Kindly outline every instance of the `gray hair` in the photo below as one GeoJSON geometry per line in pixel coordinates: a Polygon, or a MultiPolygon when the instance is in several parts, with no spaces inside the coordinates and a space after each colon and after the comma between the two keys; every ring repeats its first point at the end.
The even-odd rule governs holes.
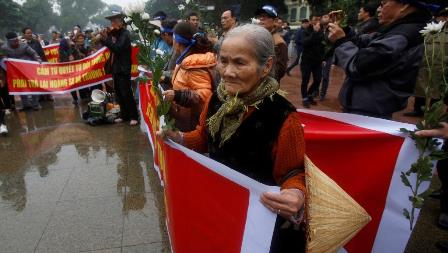
{"type": "Polygon", "coordinates": [[[254,49],[255,55],[259,63],[261,68],[265,66],[269,58],[275,57],[274,44],[273,36],[268,30],[263,27],[259,25],[249,24],[244,24],[246,25],[239,26],[229,31],[224,38],[223,42],[228,39],[234,37],[244,37],[247,41],[247,42],[252,44],[254,49]]]}

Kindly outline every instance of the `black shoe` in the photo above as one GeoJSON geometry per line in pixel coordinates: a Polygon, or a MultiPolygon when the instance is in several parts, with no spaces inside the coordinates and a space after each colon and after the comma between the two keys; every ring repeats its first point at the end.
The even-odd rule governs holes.
{"type": "Polygon", "coordinates": [[[304,100],[306,101],[303,101],[303,107],[304,107],[309,109],[310,107],[310,102],[308,100],[304,100]]]}
{"type": "Polygon", "coordinates": [[[29,107],[22,107],[18,109],[20,112],[25,111],[31,110],[33,108],[29,107]]]}
{"type": "Polygon", "coordinates": [[[326,96],[325,95],[321,95],[319,101],[324,101],[326,96]]]}
{"type": "Polygon", "coordinates": [[[404,116],[411,117],[420,117],[424,116],[424,113],[423,112],[413,111],[412,112],[408,112],[403,114],[404,116]]]}
{"type": "Polygon", "coordinates": [[[311,98],[309,101],[310,104],[313,105],[317,105],[317,103],[318,102],[314,101],[315,100],[311,98]]]}
{"type": "Polygon", "coordinates": [[[438,220],[438,224],[437,225],[441,228],[445,230],[448,230],[448,214],[446,213],[441,213],[439,216],[438,220]]]}
{"type": "Polygon", "coordinates": [[[448,241],[439,241],[437,242],[436,243],[436,247],[440,250],[445,253],[448,253],[448,241]]]}
{"type": "Polygon", "coordinates": [[[442,189],[437,189],[439,190],[434,190],[429,196],[432,198],[436,199],[440,199],[443,192],[442,189]]]}

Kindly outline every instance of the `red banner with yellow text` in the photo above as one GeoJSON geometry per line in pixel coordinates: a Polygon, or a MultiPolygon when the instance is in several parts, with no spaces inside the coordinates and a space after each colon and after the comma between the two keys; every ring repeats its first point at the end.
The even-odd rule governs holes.
{"type": "Polygon", "coordinates": [[[51,44],[44,47],[43,46],[43,50],[48,62],[53,63],[58,63],[59,61],[59,44],[51,44]]]}
{"type": "MultiPolygon", "coordinates": [[[[84,88],[103,83],[112,79],[111,75],[105,73],[104,68],[105,64],[110,56],[110,51],[106,48],[101,48],[98,52],[83,59],[78,61],[59,63],[41,63],[16,59],[7,59],[6,64],[9,93],[13,95],[38,94],[56,94],[65,93],[84,88]]],[[[132,66],[131,75],[134,80],[138,75],[138,66],[137,57],[138,49],[134,47],[132,51],[132,66]]]]}

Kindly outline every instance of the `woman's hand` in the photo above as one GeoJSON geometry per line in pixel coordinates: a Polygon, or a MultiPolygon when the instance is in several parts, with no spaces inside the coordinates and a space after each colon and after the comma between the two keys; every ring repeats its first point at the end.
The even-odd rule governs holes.
{"type": "Polygon", "coordinates": [[[448,123],[442,122],[441,124],[440,122],[441,128],[426,130],[417,131],[415,134],[420,137],[434,137],[448,139],[448,123]]]}
{"type": "Polygon", "coordinates": [[[163,91],[162,94],[164,96],[164,100],[167,101],[171,102],[172,101],[174,100],[175,94],[174,90],[165,90],[167,91],[163,91]]]}
{"type": "Polygon", "coordinates": [[[343,29],[338,25],[334,23],[330,23],[329,26],[329,32],[328,39],[332,42],[334,43],[335,42],[338,40],[343,38],[347,36],[346,35],[343,29]]]}
{"type": "Polygon", "coordinates": [[[297,214],[304,204],[304,195],[300,190],[296,189],[283,189],[280,194],[267,192],[263,193],[261,197],[261,201],[265,207],[269,209],[273,212],[283,217],[289,221],[292,217],[297,214]]]}
{"type": "Polygon", "coordinates": [[[160,138],[168,138],[177,143],[182,144],[183,137],[182,133],[178,131],[166,130],[160,130],[156,132],[156,135],[160,138]]]}

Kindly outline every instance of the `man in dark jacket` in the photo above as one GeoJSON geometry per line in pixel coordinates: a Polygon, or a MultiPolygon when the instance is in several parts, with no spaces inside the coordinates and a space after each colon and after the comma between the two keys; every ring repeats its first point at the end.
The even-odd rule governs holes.
{"type": "Polygon", "coordinates": [[[332,23],[329,28],[330,32],[329,39],[335,43],[336,63],[344,69],[347,76],[339,95],[339,99],[345,112],[387,119],[392,119],[392,113],[402,110],[406,107],[408,97],[413,94],[419,68],[424,53],[423,38],[419,32],[431,18],[431,14],[425,8],[430,6],[421,1],[411,0],[384,0],[379,8],[379,21],[382,27],[377,33],[361,36],[355,41],[348,41],[344,31],[339,25],[332,23]]]}
{"type": "Polygon", "coordinates": [[[320,16],[314,15],[311,18],[311,24],[307,29],[303,31],[303,48],[301,64],[302,79],[301,90],[303,101],[303,107],[309,108],[311,104],[316,104],[312,95],[313,93],[318,92],[319,85],[321,81],[322,77],[322,63],[324,59],[325,49],[324,42],[324,35],[322,27],[320,23],[320,16]],[[308,84],[310,79],[311,73],[313,76],[313,82],[310,88],[308,88],[308,84]]]}
{"type": "MultiPolygon", "coordinates": [[[[25,39],[27,44],[38,54],[43,62],[47,61],[44,51],[41,44],[38,40],[33,38],[33,32],[31,28],[30,27],[26,27],[22,29],[22,34],[23,39],[25,39]]],[[[43,101],[45,100],[49,101],[53,101],[53,99],[51,95],[37,95],[38,98],[39,96],[39,101],[43,101]]]]}
{"type": "Polygon", "coordinates": [[[302,54],[303,48],[303,31],[308,28],[310,24],[308,19],[303,19],[301,22],[301,26],[295,33],[294,38],[296,53],[297,56],[294,62],[288,67],[286,72],[288,76],[290,75],[290,71],[296,66],[298,65],[302,54]]]}
{"type": "Polygon", "coordinates": [[[125,15],[120,13],[106,18],[111,21],[112,28],[107,32],[102,32],[102,40],[105,46],[108,47],[111,52],[110,61],[111,70],[113,77],[115,94],[120,106],[120,117],[114,121],[118,123],[125,121],[130,121],[129,125],[134,126],[138,124],[138,116],[136,103],[131,88],[131,64],[132,66],[131,55],[132,50],[131,43],[130,32],[125,29],[125,24],[124,19],[125,15]]]}
{"type": "Polygon", "coordinates": [[[47,60],[43,49],[41,45],[38,40],[34,39],[33,38],[33,32],[31,28],[30,27],[26,27],[22,29],[23,36],[22,34],[23,39],[25,39],[27,44],[35,51],[37,52],[43,62],[46,62],[47,60]]]}
{"type": "MultiPolygon", "coordinates": [[[[4,53],[7,58],[20,59],[24,60],[37,61],[41,63],[42,61],[38,54],[26,43],[20,42],[16,33],[14,32],[10,32],[6,34],[7,43],[3,45],[2,49],[4,53]]],[[[21,95],[22,107],[20,110],[27,110],[32,108],[34,110],[39,110],[40,106],[38,100],[38,96],[34,95],[21,95]]]]}
{"type": "Polygon", "coordinates": [[[274,66],[275,78],[280,84],[280,81],[286,73],[287,64],[288,60],[288,47],[286,43],[280,34],[277,30],[275,25],[279,17],[277,11],[274,7],[269,5],[265,5],[255,11],[255,16],[260,20],[259,24],[269,31],[273,36],[275,47],[274,46],[275,54],[275,64],[274,66]]]}
{"type": "Polygon", "coordinates": [[[369,4],[364,4],[360,9],[358,15],[358,19],[359,23],[356,29],[356,31],[358,35],[363,34],[367,34],[375,32],[378,29],[379,25],[378,20],[375,16],[377,9],[377,5],[369,4]]]}

